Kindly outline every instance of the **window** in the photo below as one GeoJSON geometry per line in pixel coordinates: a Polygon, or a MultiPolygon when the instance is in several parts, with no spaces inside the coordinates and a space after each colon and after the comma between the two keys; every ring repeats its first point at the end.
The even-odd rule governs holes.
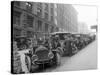
{"type": "Polygon", "coordinates": [[[27,37],[33,37],[33,33],[31,31],[27,31],[27,37]]]}
{"type": "Polygon", "coordinates": [[[48,13],[45,12],[45,19],[47,19],[47,21],[49,16],[48,13]]]}
{"type": "Polygon", "coordinates": [[[35,18],[31,17],[33,16],[27,15],[27,23],[28,27],[33,27],[33,19],[35,18]]]}
{"type": "Polygon", "coordinates": [[[14,5],[16,6],[20,6],[20,2],[18,1],[14,1],[14,5]]]}
{"type": "Polygon", "coordinates": [[[28,33],[24,30],[22,30],[21,33],[22,36],[26,36],[27,34],[28,33]]]}
{"type": "Polygon", "coordinates": [[[55,19],[55,23],[57,26],[57,19],[55,19]]]}
{"type": "Polygon", "coordinates": [[[52,15],[51,17],[51,21],[54,21],[54,19],[52,15]]]}
{"type": "Polygon", "coordinates": [[[55,14],[54,13],[54,11],[52,7],[51,9],[51,15],[55,14]]]}
{"type": "Polygon", "coordinates": [[[45,11],[49,12],[48,11],[49,7],[47,3],[45,3],[45,11]]]}
{"type": "Polygon", "coordinates": [[[40,31],[42,31],[42,21],[38,20],[37,24],[38,24],[37,30],[40,31]]]}
{"type": "Polygon", "coordinates": [[[54,5],[54,4],[52,3],[50,4],[53,9],[54,5]]]}
{"type": "Polygon", "coordinates": [[[60,31],[59,30],[58,26],[57,28],[56,26],[56,32],[60,31]]]}
{"type": "Polygon", "coordinates": [[[54,27],[52,25],[51,30],[51,34],[54,30],[54,27]]]}
{"type": "Polygon", "coordinates": [[[50,34],[51,33],[52,27],[50,24],[49,29],[50,34]]]}
{"type": "Polygon", "coordinates": [[[32,12],[32,4],[29,2],[27,2],[26,5],[26,9],[28,12],[32,12]]]}
{"type": "Polygon", "coordinates": [[[20,36],[21,34],[21,30],[14,28],[13,31],[13,36],[20,36]]]}
{"type": "Polygon", "coordinates": [[[45,23],[45,32],[48,32],[48,25],[49,24],[45,23]]]}
{"type": "Polygon", "coordinates": [[[37,8],[37,14],[38,16],[42,16],[42,10],[39,8],[37,8]]]}
{"type": "Polygon", "coordinates": [[[42,3],[39,3],[37,4],[38,8],[42,8],[42,3]]]}
{"type": "Polygon", "coordinates": [[[13,20],[13,24],[20,25],[20,17],[21,13],[16,11],[14,11],[13,20]]]}

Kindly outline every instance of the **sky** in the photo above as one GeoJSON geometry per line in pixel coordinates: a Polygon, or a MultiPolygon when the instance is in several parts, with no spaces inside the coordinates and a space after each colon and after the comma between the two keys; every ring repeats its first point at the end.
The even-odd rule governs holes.
{"type": "Polygon", "coordinates": [[[76,10],[77,10],[78,14],[78,21],[81,22],[85,22],[88,26],[89,27],[92,25],[96,25],[97,23],[97,7],[95,6],[91,6],[87,5],[89,6],[85,5],[73,5],[76,10]]]}

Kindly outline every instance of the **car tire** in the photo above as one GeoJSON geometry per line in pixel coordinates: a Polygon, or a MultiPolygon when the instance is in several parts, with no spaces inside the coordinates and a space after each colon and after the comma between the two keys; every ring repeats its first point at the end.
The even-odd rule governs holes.
{"type": "Polygon", "coordinates": [[[56,52],[55,57],[55,59],[56,65],[60,65],[61,63],[61,58],[60,54],[56,52]]]}
{"type": "Polygon", "coordinates": [[[59,52],[60,56],[63,56],[64,52],[64,50],[62,48],[58,47],[59,52]]]}
{"type": "Polygon", "coordinates": [[[29,56],[27,56],[25,58],[25,62],[28,70],[30,73],[31,69],[31,60],[29,56]]]}

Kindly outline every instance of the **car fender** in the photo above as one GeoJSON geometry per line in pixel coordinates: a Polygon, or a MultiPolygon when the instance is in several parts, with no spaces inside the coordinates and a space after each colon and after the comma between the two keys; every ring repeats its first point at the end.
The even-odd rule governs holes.
{"type": "Polygon", "coordinates": [[[63,52],[64,51],[60,48],[57,48],[52,50],[54,52],[55,52],[59,53],[62,57],[63,52]]]}

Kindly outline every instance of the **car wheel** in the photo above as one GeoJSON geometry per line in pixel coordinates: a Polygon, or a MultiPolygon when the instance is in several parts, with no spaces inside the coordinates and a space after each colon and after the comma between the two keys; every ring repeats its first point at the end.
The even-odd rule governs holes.
{"type": "Polygon", "coordinates": [[[58,47],[58,49],[60,56],[63,56],[64,52],[64,50],[62,48],[58,47]]]}
{"type": "Polygon", "coordinates": [[[25,62],[28,70],[30,73],[31,69],[31,60],[29,56],[27,56],[25,58],[25,62]]]}
{"type": "Polygon", "coordinates": [[[61,63],[61,57],[59,53],[56,53],[55,55],[55,59],[56,65],[60,65],[61,63]]]}

